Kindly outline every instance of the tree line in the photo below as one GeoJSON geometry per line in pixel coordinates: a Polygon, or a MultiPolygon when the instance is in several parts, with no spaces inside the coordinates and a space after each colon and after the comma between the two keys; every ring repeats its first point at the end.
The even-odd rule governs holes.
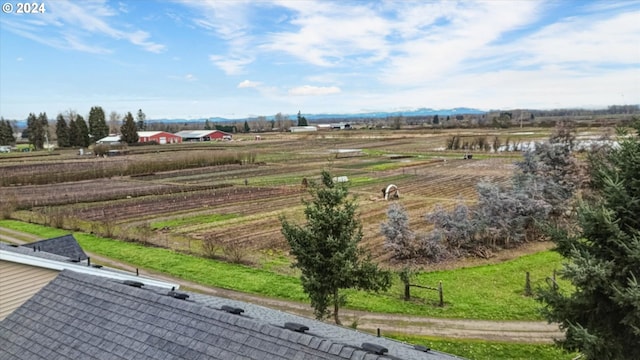
{"type": "MultiPolygon", "coordinates": [[[[111,112],[108,123],[104,109],[99,106],[95,106],[90,109],[87,119],[73,110],[58,114],[55,120],[54,138],[50,127],[50,123],[46,113],[30,113],[27,118],[27,126],[22,132],[21,137],[28,140],[29,144],[36,150],[41,150],[52,144],[54,139],[58,147],[64,148],[75,147],[87,147],[99,140],[112,134],[120,134],[122,141],[128,144],[132,144],[138,141],[137,132],[147,130],[146,116],[142,110],[138,110],[136,120],[129,111],[122,119],[117,112],[111,112]]],[[[0,145],[14,145],[17,140],[13,134],[14,130],[9,121],[2,119],[0,123],[0,145]]]]}
{"type": "Polygon", "coordinates": [[[460,202],[450,210],[440,205],[424,217],[433,227],[433,231],[419,235],[410,228],[407,212],[399,203],[391,204],[387,212],[388,220],[380,225],[385,239],[385,247],[404,268],[405,277],[402,281],[408,282],[413,267],[422,262],[435,262],[463,256],[490,256],[492,251],[517,246],[529,241],[552,240],[556,245],[555,250],[566,259],[559,275],[571,283],[574,289],[559,289],[556,285],[538,289],[536,298],[541,302],[543,315],[551,322],[557,322],[565,332],[565,338],[557,343],[569,351],[579,351],[587,359],[640,359],[640,353],[640,191],[640,121],[636,117],[633,127],[635,134],[619,127],[617,142],[590,149],[585,166],[580,166],[574,153],[575,129],[570,124],[560,123],[548,141],[525,153],[523,160],[516,163],[517,168],[508,187],[485,181],[477,185],[478,201],[473,207],[460,202]]]}

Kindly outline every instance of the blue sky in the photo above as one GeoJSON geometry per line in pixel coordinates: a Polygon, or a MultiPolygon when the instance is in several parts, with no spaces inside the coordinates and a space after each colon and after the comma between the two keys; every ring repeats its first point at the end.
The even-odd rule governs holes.
{"type": "Polygon", "coordinates": [[[221,117],[238,118],[263,115],[307,113],[351,113],[426,108],[472,107],[480,110],[527,108],[543,109],[569,107],[599,108],[614,104],[640,104],[640,1],[632,1],[440,1],[187,1],[44,0],[45,13],[15,14],[16,0],[3,0],[15,6],[11,13],[0,13],[0,115],[7,119],[25,119],[29,112],[47,112],[50,119],[70,109],[85,115],[93,105],[102,106],[107,113],[143,110],[149,119],[221,117]]]}

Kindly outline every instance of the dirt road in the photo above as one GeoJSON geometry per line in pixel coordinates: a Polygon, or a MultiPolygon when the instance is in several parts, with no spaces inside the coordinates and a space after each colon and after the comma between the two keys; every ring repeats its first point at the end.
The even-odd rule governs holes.
{"type": "MultiPolygon", "coordinates": [[[[563,337],[557,325],[539,321],[497,321],[433,318],[405,315],[374,313],[343,309],[341,315],[342,322],[347,325],[357,322],[357,328],[363,331],[376,332],[379,328],[383,336],[386,333],[396,333],[439,337],[469,339],[477,339],[525,343],[552,343],[553,339],[563,337]]],[[[313,311],[308,304],[264,297],[258,295],[248,294],[226,289],[210,287],[144,269],[139,269],[140,274],[180,284],[183,289],[257,304],[308,317],[313,317],[313,311]]],[[[0,227],[0,240],[17,244],[41,240],[36,236],[0,227]]],[[[87,253],[94,263],[135,272],[135,266],[121,262],[95,254],[87,253]]]]}

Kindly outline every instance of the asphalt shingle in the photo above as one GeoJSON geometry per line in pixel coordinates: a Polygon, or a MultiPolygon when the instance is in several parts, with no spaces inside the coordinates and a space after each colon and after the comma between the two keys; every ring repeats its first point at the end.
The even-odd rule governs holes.
{"type": "Polygon", "coordinates": [[[192,293],[187,301],[167,296],[166,290],[132,287],[107,278],[64,270],[56,278],[0,323],[0,358],[17,358],[32,360],[59,358],[136,359],[142,358],[185,359],[328,359],[368,359],[447,360],[456,358],[449,355],[435,352],[423,353],[415,350],[409,345],[344,328],[254,305],[192,293]],[[377,343],[389,349],[388,355],[371,354],[360,348],[363,342],[377,343]],[[302,324],[310,329],[307,333],[297,332],[283,328],[286,321],[302,324]],[[246,309],[242,315],[230,314],[219,309],[225,304],[246,309]]]}
{"type": "Polygon", "coordinates": [[[72,234],[68,234],[63,236],[41,240],[23,245],[23,246],[37,249],[37,250],[66,257],[72,259],[82,261],[86,260],[88,257],[72,234]]]}

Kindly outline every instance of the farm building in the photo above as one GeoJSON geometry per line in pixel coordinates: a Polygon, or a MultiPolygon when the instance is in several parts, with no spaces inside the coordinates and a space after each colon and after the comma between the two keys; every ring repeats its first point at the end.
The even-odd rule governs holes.
{"type": "Polygon", "coordinates": [[[103,138],[96,141],[96,144],[113,145],[120,145],[121,143],[121,136],[119,135],[110,135],[108,136],[103,138]]]}
{"type": "Polygon", "coordinates": [[[174,135],[181,137],[183,141],[200,141],[223,140],[232,140],[232,134],[228,133],[218,130],[185,130],[177,133],[174,135]]]}
{"type": "Polygon", "coordinates": [[[20,246],[16,247],[0,243],[0,267],[8,285],[0,294],[0,359],[117,359],[315,359],[336,360],[357,359],[452,360],[460,358],[418,345],[409,344],[245,302],[191,292],[178,291],[179,285],[106,268],[71,262],[65,257],[20,246]]]}
{"type": "Polygon", "coordinates": [[[315,126],[293,126],[291,127],[290,128],[290,132],[312,132],[317,131],[317,127],[315,126]]]}
{"type": "Polygon", "coordinates": [[[167,132],[161,131],[138,131],[137,133],[139,138],[139,142],[142,143],[154,141],[159,144],[182,143],[182,137],[167,132]]]}

